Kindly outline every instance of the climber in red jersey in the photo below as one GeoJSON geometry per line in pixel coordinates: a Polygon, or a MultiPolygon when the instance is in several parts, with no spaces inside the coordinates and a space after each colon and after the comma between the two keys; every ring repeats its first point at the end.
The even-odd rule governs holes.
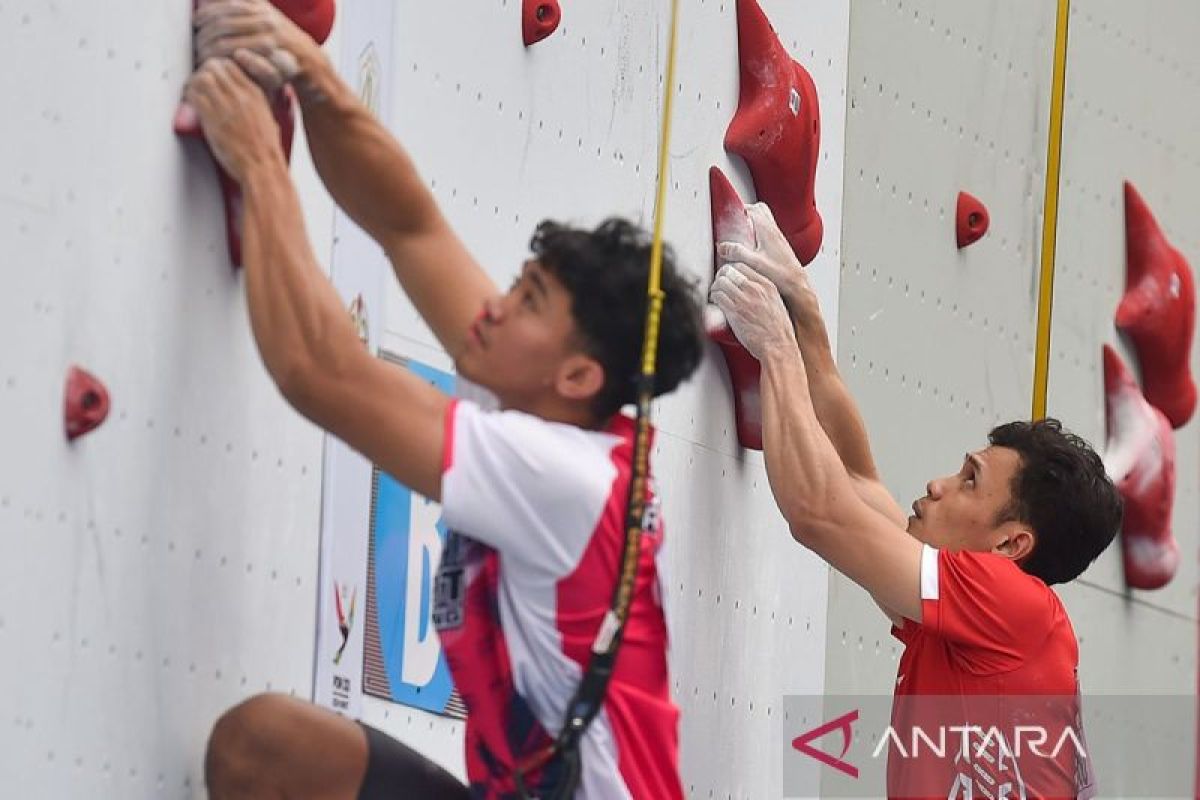
{"type": "Polygon", "coordinates": [[[940,725],[963,727],[963,713],[972,725],[998,729],[988,740],[949,752],[944,759],[889,750],[888,797],[1080,797],[1087,793],[1089,763],[1073,745],[1045,757],[1030,752],[1014,753],[1012,720],[1039,723],[1060,733],[1077,722],[1077,642],[1063,605],[1050,586],[1074,579],[1108,546],[1120,525],[1122,504],[1096,453],[1081,439],[1063,431],[1058,421],[1013,422],[991,430],[988,447],[967,453],[957,473],[932,480],[907,516],[880,481],[860,414],[836,368],[815,292],[765,205],[748,209],[756,230],[758,249],[731,243],[717,245],[723,265],[710,293],[744,346],[760,361],[765,457],[772,490],[796,540],[871,593],[893,624],[892,632],[905,646],[896,683],[892,722],[901,741],[910,742],[907,730],[941,716],[940,725]]]}
{"type": "MultiPolygon", "coordinates": [[[[466,785],[378,731],[298,700],[265,694],[229,710],[214,726],[205,760],[211,798],[515,797],[518,764],[527,795],[545,796],[564,765],[535,758],[558,732],[609,606],[625,538],[625,499],[631,478],[633,423],[620,409],[636,398],[651,247],[647,235],[629,223],[613,219],[589,231],[543,222],[532,236],[532,253],[507,292],[500,292],[451,229],[407,155],[339,78],[319,48],[264,0],[210,0],[196,13],[199,68],[185,91],[216,157],[243,188],[245,277],[251,324],[264,364],[285,398],[305,417],[348,443],[413,490],[441,502],[451,535],[444,550],[431,611],[466,709],[466,785]],[[337,203],[384,248],[402,285],[464,377],[494,394],[501,412],[446,396],[415,375],[370,356],[312,251],[261,86],[275,91],[286,80],[297,90],[316,169],[337,203]]],[[[666,630],[658,572],[663,530],[658,513],[647,513],[630,616],[604,703],[579,745],[582,767],[575,798],[682,798],[678,766],[678,712],[669,695],[666,630]]],[[[695,370],[702,354],[699,295],[667,254],[663,275],[664,304],[656,394],[671,391],[695,370]]]]}

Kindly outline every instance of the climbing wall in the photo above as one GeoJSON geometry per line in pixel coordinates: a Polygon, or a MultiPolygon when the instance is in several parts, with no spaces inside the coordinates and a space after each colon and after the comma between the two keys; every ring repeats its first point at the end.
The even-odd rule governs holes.
{"type": "MultiPolygon", "coordinates": [[[[201,797],[203,742],[217,714],[242,698],[268,689],[312,696],[322,487],[323,437],[287,408],[262,370],[247,326],[243,286],[227,262],[221,207],[211,164],[200,147],[175,140],[169,125],[189,65],[189,2],[142,4],[124,0],[83,7],[20,0],[0,5],[0,39],[7,64],[0,86],[8,111],[0,177],[9,258],[0,327],[9,345],[0,376],[0,428],[10,456],[0,461],[0,648],[0,679],[11,688],[0,735],[0,772],[12,797],[201,797]],[[72,362],[96,372],[112,392],[112,415],[102,428],[69,446],[62,435],[62,382],[72,362]]],[[[667,39],[667,6],[616,0],[565,4],[561,28],[528,51],[522,46],[518,0],[474,0],[469,24],[429,26],[424,5],[396,3],[392,70],[378,76],[394,99],[388,125],[404,139],[455,226],[502,285],[518,270],[535,222],[549,215],[588,225],[616,212],[649,224],[667,39]]],[[[784,692],[823,688],[827,571],[792,542],[772,502],[760,456],[737,448],[724,368],[713,350],[693,382],[656,409],[660,429],[654,456],[669,529],[668,607],[674,626],[673,687],[684,712],[682,759],[686,785],[692,796],[761,797],[779,794],[784,692]]],[[[738,98],[735,4],[708,0],[683,5],[675,135],[670,160],[667,233],[687,270],[706,283],[711,270],[707,169],[720,165],[747,200],[754,198],[745,165],[724,153],[721,140],[738,98]]],[[[812,270],[831,316],[837,311],[848,4],[842,0],[805,5],[763,0],[786,46],[810,70],[820,91],[824,127],[816,193],[827,233],[812,270]]],[[[461,724],[444,718],[367,699],[362,716],[461,772],[461,724]]],[[[441,369],[450,365],[400,294],[389,288],[378,346],[441,369]]],[[[294,162],[317,259],[327,267],[335,258],[335,217],[299,143],[294,162]]]]}
{"type": "MultiPolygon", "coordinates": [[[[1099,348],[1104,342],[1116,346],[1128,364],[1136,365],[1136,354],[1112,324],[1125,284],[1125,213],[1122,182],[1132,181],[1151,208],[1168,238],[1194,265],[1200,262],[1200,239],[1192,222],[1200,202],[1200,158],[1194,148],[1200,114],[1193,104],[1161,101],[1200,90],[1200,60],[1189,43],[1200,31],[1200,14],[1188,3],[1167,3],[1155,18],[1132,12],[1119,3],[1076,0],[1072,9],[1065,117],[1063,175],[1055,284],[1055,310],[1049,402],[1052,412],[1074,419],[1082,434],[1099,442],[1104,440],[1104,415],[1095,398],[1103,396],[1103,371],[1099,348]]],[[[1112,606],[1111,614],[1093,617],[1094,628],[1119,626],[1119,636],[1095,637],[1113,671],[1096,673],[1095,679],[1117,688],[1128,685],[1148,689],[1192,687],[1196,638],[1198,517],[1200,513],[1200,427],[1193,421],[1176,431],[1177,481],[1173,527],[1182,555],[1176,576],[1165,588],[1125,596],[1120,550],[1116,545],[1093,568],[1075,594],[1112,606]],[[1146,673],[1141,664],[1118,657],[1131,637],[1160,654],[1157,660],[1177,667],[1164,673],[1146,673]]],[[[1193,372],[1200,366],[1200,351],[1192,350],[1193,372]]]]}
{"type": "MultiPolygon", "coordinates": [[[[143,4],[132,0],[83,5],[27,0],[0,6],[0,41],[6,66],[0,81],[6,116],[0,160],[0,195],[5,261],[0,321],[5,354],[0,369],[0,542],[0,683],[7,687],[0,747],[5,797],[201,797],[200,761],[207,730],[220,710],[251,693],[269,689],[307,694],[310,688],[322,447],[321,435],[288,410],[264,374],[249,334],[240,280],[228,264],[219,196],[210,160],[196,145],[179,143],[171,132],[171,115],[190,67],[189,2],[143,4]],[[62,433],[63,379],[73,362],[92,370],[111,390],[112,413],[102,428],[68,446],[62,433]]],[[[330,207],[308,189],[310,232],[323,262],[330,254],[330,207]]],[[[307,186],[313,178],[301,149],[296,173],[307,186]]]]}
{"type": "MultiPolygon", "coordinates": [[[[981,447],[991,425],[1030,416],[1057,3],[1026,1],[955,3],[870,0],[852,7],[840,323],[839,363],[866,417],[885,482],[904,506],[923,494],[926,480],[956,471],[965,450],[981,447]],[[981,241],[959,252],[954,242],[954,199],[961,189],[979,197],[990,211],[991,229],[981,241]]],[[[1122,181],[1131,180],[1144,192],[1172,241],[1195,264],[1200,253],[1192,220],[1199,205],[1195,141],[1196,104],[1176,100],[1195,95],[1200,64],[1193,47],[1200,15],[1188,2],[1153,4],[1153,10],[1124,3],[1072,0],[1047,411],[1102,449],[1105,443],[1101,344],[1117,344],[1132,358],[1112,325],[1125,282],[1125,250],[1122,181]]],[[[1178,478],[1174,527],[1183,558],[1175,580],[1159,592],[1125,592],[1118,543],[1072,585],[1059,588],[1080,638],[1081,683],[1086,692],[1195,694],[1197,640],[1197,443],[1195,422],[1177,432],[1178,478]]],[[[890,691],[901,647],[866,594],[836,575],[830,585],[826,672],[830,693],[890,691]]],[[[1099,768],[1101,794],[1125,795],[1139,787],[1139,771],[1154,761],[1131,754],[1099,768]]]]}
{"type": "MultiPolygon", "coordinates": [[[[247,327],[242,284],[227,262],[219,195],[207,155],[170,135],[170,119],[189,64],[189,4],[15,2],[0,4],[1,97],[8,101],[0,177],[7,259],[0,329],[9,344],[0,371],[0,536],[0,681],[11,688],[0,725],[0,772],[12,797],[203,797],[201,755],[208,728],[223,708],[264,689],[312,696],[324,440],[285,406],[263,372],[247,327]],[[69,446],[62,435],[62,379],[76,362],[98,374],[112,393],[112,415],[101,429],[69,446]]],[[[836,337],[840,365],[863,408],[888,486],[904,503],[921,494],[927,478],[952,471],[993,423],[1029,415],[1054,30],[1054,4],[1030,0],[761,2],[787,48],[814,76],[823,110],[816,200],[825,222],[824,245],[810,269],[836,337]],[[962,252],[954,247],[955,196],[964,189],[983,201],[992,215],[989,234],[962,252]]],[[[589,225],[614,212],[649,222],[667,32],[666,4],[611,0],[566,4],[560,29],[528,50],[522,47],[519,0],[471,0],[469,25],[429,25],[426,7],[404,0],[394,8],[388,118],[465,240],[501,284],[515,274],[536,221],[550,215],[589,225]]],[[[669,529],[673,687],[684,714],[682,767],[689,797],[779,797],[785,740],[818,722],[784,718],[786,693],[890,691],[899,649],[868,599],[792,542],[772,503],[760,455],[737,448],[724,369],[713,349],[693,382],[659,405],[655,464],[669,529]]],[[[1177,247],[1197,264],[1195,107],[1197,14],[1185,0],[1155,3],[1153,16],[1115,0],[1073,0],[1049,409],[1094,442],[1102,438],[1100,343],[1127,348],[1110,326],[1124,276],[1120,183],[1134,180],[1177,247]]],[[[1174,527],[1184,556],[1176,579],[1162,591],[1125,593],[1115,550],[1063,593],[1080,635],[1085,691],[1195,692],[1198,456],[1195,422],[1178,432],[1179,474],[1174,527]]],[[[706,281],[711,270],[707,168],[720,165],[746,199],[753,199],[748,170],[720,146],[738,97],[734,0],[696,0],[683,5],[666,231],[688,271],[706,281]]],[[[368,698],[362,716],[461,773],[460,722],[368,698]]],[[[397,290],[384,294],[379,347],[443,370],[450,364],[397,290]]],[[[336,258],[335,216],[299,141],[294,162],[315,253],[327,268],[336,258]]],[[[1137,787],[1138,758],[1116,763],[1101,789],[1137,787]]]]}
{"type": "MultiPolygon", "coordinates": [[[[1116,1],[1073,0],[1071,10],[1049,395],[1049,413],[1063,416],[1091,441],[1104,442],[1102,343],[1115,345],[1128,365],[1138,364],[1133,350],[1113,326],[1113,315],[1124,291],[1126,267],[1123,181],[1135,184],[1169,239],[1195,267],[1200,261],[1200,240],[1193,220],[1200,205],[1200,154],[1195,147],[1200,114],[1194,103],[1175,101],[1200,91],[1200,57],[1192,44],[1200,33],[1200,10],[1188,2],[1161,2],[1152,16],[1116,1]]],[[[1196,689],[1198,551],[1200,542],[1200,428],[1194,420],[1176,432],[1176,490],[1172,527],[1182,556],[1172,582],[1155,591],[1126,590],[1119,541],[1079,581],[1063,591],[1081,640],[1081,677],[1086,691],[1192,695],[1196,689]]],[[[1153,754],[1132,748],[1129,757],[1107,767],[1110,782],[1100,787],[1115,794],[1131,792],[1145,781],[1138,778],[1153,754]]],[[[1200,365],[1200,353],[1192,346],[1192,372],[1200,365]]]]}
{"type": "MultiPolygon", "coordinates": [[[[865,416],[882,477],[903,508],[924,493],[927,480],[959,470],[964,452],[984,446],[990,426],[1029,414],[1034,358],[1037,273],[1054,27],[1053,4],[1037,2],[918,3],[895,0],[871,0],[852,7],[839,358],[841,369],[865,416]],[[955,207],[960,190],[976,196],[991,212],[987,236],[962,251],[955,244],[955,207]]],[[[868,595],[837,576],[831,582],[827,669],[830,691],[890,690],[901,648],[868,595]]]]}

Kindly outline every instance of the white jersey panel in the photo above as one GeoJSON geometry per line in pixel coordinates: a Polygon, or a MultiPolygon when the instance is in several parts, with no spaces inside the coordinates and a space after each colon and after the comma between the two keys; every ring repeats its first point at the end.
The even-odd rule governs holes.
{"type": "MultiPolygon", "coordinates": [[[[561,728],[567,704],[581,681],[581,668],[565,655],[557,623],[557,584],[577,569],[609,501],[617,471],[610,454],[621,438],[613,434],[553,423],[516,411],[485,411],[472,401],[457,401],[449,440],[449,466],[443,477],[442,496],[445,523],[452,529],[499,551],[501,568],[498,597],[501,623],[517,692],[525,698],[541,725],[553,736],[561,728]]],[[[583,772],[576,797],[591,800],[619,800],[631,796],[620,775],[617,744],[604,711],[594,720],[581,744],[583,772]]]]}
{"type": "Polygon", "coordinates": [[[525,566],[536,565],[544,580],[557,581],[575,568],[594,531],[598,519],[607,502],[616,471],[609,455],[620,437],[563,424],[552,423],[517,411],[487,412],[468,400],[456,403],[450,442],[450,463],[443,477],[442,497],[446,525],[502,553],[508,569],[518,561],[525,566]]]}

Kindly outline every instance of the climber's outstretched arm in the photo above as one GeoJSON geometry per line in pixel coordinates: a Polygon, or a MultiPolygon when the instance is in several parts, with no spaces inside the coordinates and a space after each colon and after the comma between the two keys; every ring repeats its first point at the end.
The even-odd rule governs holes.
{"type": "Polygon", "coordinates": [[[818,298],[808,279],[807,270],[802,267],[766,205],[759,202],[746,208],[754,228],[757,247],[751,248],[730,241],[718,244],[719,254],[723,262],[742,263],[770,280],[777,288],[791,317],[805,368],[815,414],[849,475],[855,490],[866,503],[894,524],[904,528],[907,516],[882,482],[873,457],[864,420],[839,371],[833,355],[818,298]]]}
{"type": "Polygon", "coordinates": [[[455,358],[466,341],[468,329],[481,310],[484,300],[496,293],[496,287],[450,227],[406,152],[337,74],[328,58],[310,37],[265,0],[209,0],[197,10],[197,48],[200,61],[230,56],[264,88],[273,89],[290,82],[300,98],[310,151],[320,177],[338,205],[383,247],[403,288],[448,353],[455,358]]]}
{"type": "Polygon", "coordinates": [[[745,264],[737,263],[723,266],[711,289],[711,299],[724,313],[740,342],[760,361],[765,463],[772,491],[794,538],[869,592],[893,619],[921,620],[920,567],[923,546],[902,527],[870,506],[854,488],[849,472],[816,415],[805,364],[796,341],[794,328],[774,283],[745,264]]]}
{"type": "Polygon", "coordinates": [[[363,347],[334,287],[318,266],[306,235],[300,205],[279,145],[278,130],[263,94],[232,61],[212,58],[190,80],[185,98],[195,107],[207,139],[222,167],[241,184],[244,198],[244,258],[246,289],[252,330],[266,369],[289,404],[317,425],[335,435],[410,488],[432,499],[440,499],[444,443],[444,423],[450,399],[409,371],[372,357],[363,347]]]}

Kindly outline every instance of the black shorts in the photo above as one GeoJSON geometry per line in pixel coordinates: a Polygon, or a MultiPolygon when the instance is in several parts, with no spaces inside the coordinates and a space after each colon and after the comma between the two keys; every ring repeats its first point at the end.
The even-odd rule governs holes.
{"type": "Polygon", "coordinates": [[[368,746],[367,768],[358,796],[359,800],[466,800],[471,796],[468,788],[440,766],[405,745],[376,729],[359,722],[367,738],[368,746]]]}

